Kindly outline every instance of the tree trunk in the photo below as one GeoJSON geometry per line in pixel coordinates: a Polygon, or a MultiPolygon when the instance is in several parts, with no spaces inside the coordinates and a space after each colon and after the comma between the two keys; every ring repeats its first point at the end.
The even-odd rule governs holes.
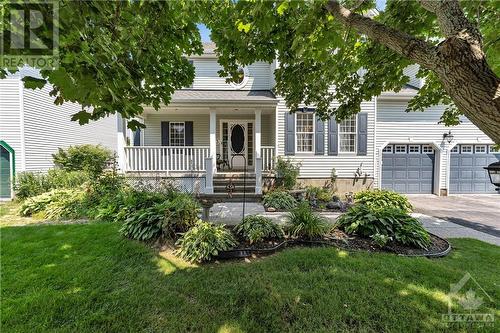
{"type": "Polygon", "coordinates": [[[465,38],[456,37],[452,37],[447,39],[438,46],[438,54],[439,62],[434,70],[442,82],[443,86],[458,108],[471,122],[479,128],[495,142],[500,144],[500,80],[490,68],[487,63],[483,52],[479,47],[465,38]]]}

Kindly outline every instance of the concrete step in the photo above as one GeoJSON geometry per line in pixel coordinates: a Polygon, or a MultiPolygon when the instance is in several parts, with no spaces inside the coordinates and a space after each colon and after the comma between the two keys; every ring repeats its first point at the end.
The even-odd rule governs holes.
{"type": "MultiPolygon", "coordinates": [[[[255,191],[255,185],[251,186],[248,185],[248,183],[245,187],[245,191],[244,192],[244,187],[241,185],[235,186],[234,190],[233,188],[233,193],[239,192],[240,193],[244,193],[242,192],[249,193],[254,193],[255,191]]],[[[227,193],[226,185],[218,185],[214,184],[214,192],[221,193],[227,193]]]]}
{"type": "Polygon", "coordinates": [[[227,193],[212,193],[214,194],[204,195],[204,197],[205,197],[217,200],[220,200],[220,202],[242,202],[244,196],[245,197],[245,201],[247,202],[260,202],[262,195],[253,193],[247,193],[243,196],[243,193],[234,193],[231,199],[228,197],[227,193]]]}

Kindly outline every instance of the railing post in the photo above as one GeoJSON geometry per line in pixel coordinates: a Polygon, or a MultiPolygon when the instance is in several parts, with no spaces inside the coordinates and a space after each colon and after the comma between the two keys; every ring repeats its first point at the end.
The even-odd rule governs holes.
{"type": "Polygon", "coordinates": [[[214,193],[213,184],[213,158],[209,157],[205,159],[206,179],[205,193],[208,194],[212,194],[214,193]]]}
{"type": "Polygon", "coordinates": [[[262,158],[260,157],[256,157],[255,160],[256,160],[255,167],[256,183],[255,190],[255,194],[262,194],[262,158]]]}

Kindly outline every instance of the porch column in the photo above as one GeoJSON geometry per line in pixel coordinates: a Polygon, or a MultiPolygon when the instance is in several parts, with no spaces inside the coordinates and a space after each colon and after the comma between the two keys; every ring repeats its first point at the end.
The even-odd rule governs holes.
{"type": "Polygon", "coordinates": [[[209,157],[206,164],[206,193],[213,193],[213,175],[216,170],[216,110],[212,108],[210,110],[209,140],[210,141],[209,146],[209,157]]]}
{"type": "Polygon", "coordinates": [[[261,110],[255,110],[255,171],[256,179],[255,194],[262,194],[262,170],[261,147],[261,110]]]}

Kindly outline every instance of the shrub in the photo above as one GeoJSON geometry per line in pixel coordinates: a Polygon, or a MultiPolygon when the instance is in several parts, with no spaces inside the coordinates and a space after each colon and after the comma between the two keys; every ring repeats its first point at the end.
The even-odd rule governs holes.
{"type": "Polygon", "coordinates": [[[288,222],[286,227],[288,231],[292,236],[310,239],[321,237],[328,233],[331,229],[331,227],[325,219],[314,213],[307,202],[302,202],[287,215],[288,222]]]}
{"type": "Polygon", "coordinates": [[[200,262],[209,260],[215,256],[221,251],[229,250],[237,244],[232,234],[222,225],[215,225],[199,220],[192,228],[182,235],[182,236],[176,243],[179,247],[175,254],[191,262],[200,262]]]}
{"type": "Polygon", "coordinates": [[[361,204],[357,204],[349,208],[349,210],[337,219],[337,226],[349,234],[356,234],[366,237],[372,237],[381,238],[375,235],[384,235],[404,245],[416,246],[422,248],[427,248],[430,244],[430,238],[428,233],[421,225],[418,220],[410,216],[406,211],[392,207],[375,209],[367,205],[361,204]]]}
{"type": "Polygon", "coordinates": [[[61,148],[59,148],[58,152],[52,155],[54,163],[56,166],[68,171],[86,171],[93,175],[99,175],[113,159],[113,155],[111,151],[99,145],[93,145],[87,144],[85,145],[71,146],[65,150],[61,148]]]}
{"type": "Polygon", "coordinates": [[[20,172],[16,177],[16,183],[14,188],[16,193],[16,197],[22,200],[47,192],[53,189],[68,188],[74,188],[79,186],[91,179],[87,173],[79,171],[68,171],[57,169],[52,169],[46,173],[20,172]]]}
{"type": "Polygon", "coordinates": [[[263,196],[263,202],[264,206],[269,207],[273,207],[277,209],[284,209],[286,210],[294,208],[297,204],[297,201],[287,192],[279,190],[275,190],[270,192],[263,196]]]}
{"type": "Polygon", "coordinates": [[[294,164],[291,160],[278,157],[275,167],[276,179],[277,186],[281,186],[288,190],[293,189],[297,182],[297,178],[299,174],[300,164],[294,164]]]}
{"type": "Polygon", "coordinates": [[[80,188],[76,189],[56,189],[28,199],[23,202],[20,208],[20,215],[25,216],[30,216],[34,214],[41,213],[44,218],[54,219],[69,218],[77,218],[85,216],[85,191],[80,188]]]}
{"type": "Polygon", "coordinates": [[[270,219],[262,216],[252,215],[246,217],[234,229],[235,233],[252,244],[263,241],[267,239],[279,238],[283,238],[284,234],[282,228],[270,219]]]}
{"type": "Polygon", "coordinates": [[[370,237],[374,243],[378,246],[382,248],[383,247],[390,241],[393,240],[391,239],[393,238],[386,235],[377,233],[375,234],[370,236],[370,237]]]}
{"type": "Polygon", "coordinates": [[[166,212],[166,203],[161,204],[157,204],[147,208],[144,208],[131,212],[120,229],[120,232],[125,236],[129,238],[144,241],[160,238],[164,236],[164,225],[166,222],[165,210],[166,212]]]}
{"type": "Polygon", "coordinates": [[[169,199],[166,204],[166,218],[165,233],[174,238],[176,233],[181,233],[185,232],[190,228],[194,226],[198,218],[199,206],[197,201],[193,199],[193,197],[188,194],[179,192],[173,192],[169,195],[169,199]]]}
{"type": "Polygon", "coordinates": [[[306,189],[306,199],[309,200],[315,199],[319,201],[325,202],[329,202],[332,198],[333,197],[333,193],[329,190],[321,187],[309,186],[306,189]]]}
{"type": "Polygon", "coordinates": [[[356,202],[362,204],[366,205],[371,208],[375,209],[386,208],[397,208],[408,212],[412,212],[412,206],[407,198],[404,196],[395,192],[388,190],[374,189],[376,190],[366,190],[355,194],[355,198],[356,202]]]}

